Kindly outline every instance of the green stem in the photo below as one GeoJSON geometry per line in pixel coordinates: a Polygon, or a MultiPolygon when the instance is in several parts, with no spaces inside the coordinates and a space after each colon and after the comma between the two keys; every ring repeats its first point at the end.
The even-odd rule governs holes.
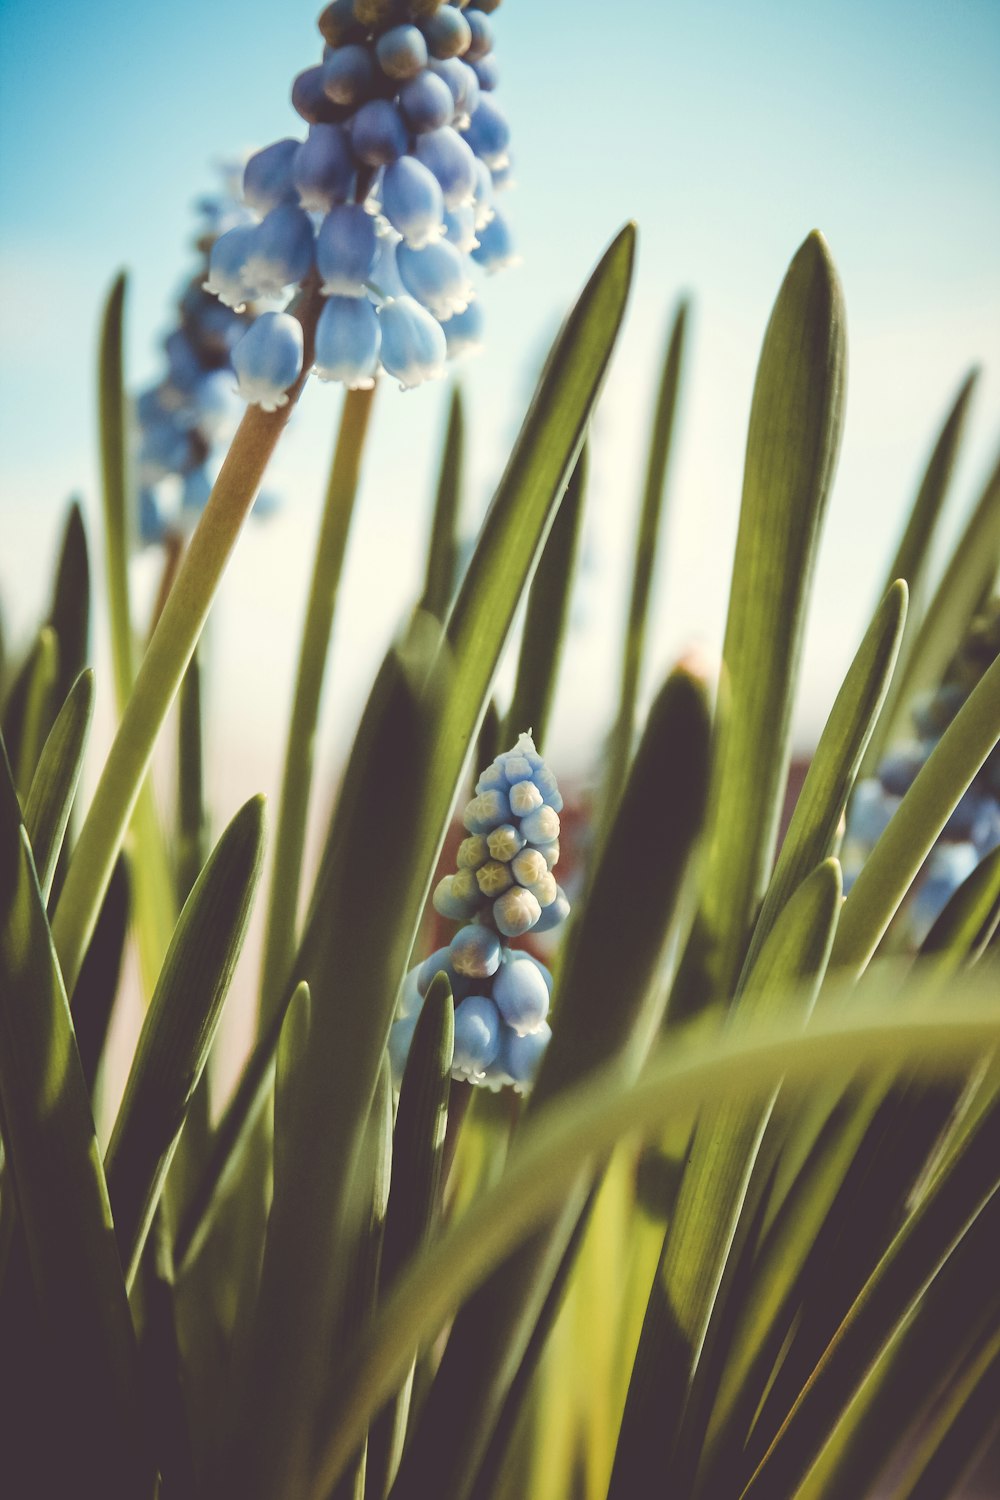
{"type": "MultiPolygon", "coordinates": [[[[228,560],[255,497],[265,469],[304,384],[305,372],[291,389],[287,405],[272,414],[251,406],[246,412],[144,656],[80,835],[53,923],[53,937],[68,992],[72,993],[93,927],[159,734],[197,643],[228,560]]],[[[305,330],[304,372],[312,365],[312,337],[318,310],[318,293],[309,294],[299,314],[305,330]]]]}
{"type": "Polygon", "coordinates": [[[297,945],[297,915],[309,798],[312,782],[317,722],[340,581],[359,480],[360,467],[375,390],[347,391],[326,495],[300,649],[298,673],[288,735],[275,842],[275,851],[261,973],[260,1016],[265,1028],[283,997],[297,945]]]}

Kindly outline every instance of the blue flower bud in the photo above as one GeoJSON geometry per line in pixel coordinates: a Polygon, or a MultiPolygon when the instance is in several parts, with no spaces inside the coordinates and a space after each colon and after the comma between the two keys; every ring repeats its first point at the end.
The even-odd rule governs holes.
{"type": "Polygon", "coordinates": [[[490,854],[495,861],[511,862],[525,846],[525,839],[520,830],[511,824],[503,824],[489,832],[486,840],[490,854]]]}
{"type": "Polygon", "coordinates": [[[531,889],[550,872],[543,853],[539,850],[528,846],[515,856],[511,865],[513,876],[519,884],[531,889]]]}
{"type": "Polygon", "coordinates": [[[505,1022],[520,1036],[536,1032],[545,1020],[549,1010],[550,992],[544,978],[533,964],[517,960],[509,951],[494,979],[492,987],[493,998],[505,1022]]]}
{"type": "Polygon", "coordinates": [[[499,1055],[496,1060],[497,1064],[510,1079],[517,1092],[528,1092],[535,1083],[541,1063],[551,1039],[551,1028],[544,1021],[537,1031],[520,1036],[511,1028],[505,1030],[499,1055]]]}
{"type": "Polygon", "coordinates": [[[306,141],[298,148],[293,166],[293,177],[302,207],[311,212],[328,212],[334,205],[346,202],[354,190],[355,166],[349,135],[342,126],[334,124],[320,124],[312,127],[306,141]]]}
{"type": "Polygon", "coordinates": [[[560,836],[560,821],[558,816],[550,806],[543,804],[521,820],[521,831],[529,843],[539,846],[552,842],[560,836]]]}
{"type": "Polygon", "coordinates": [[[300,143],[287,137],[278,141],[257,152],[249,158],[244,169],[243,184],[243,198],[248,205],[263,216],[282,203],[295,203],[297,194],[292,176],[293,162],[300,143]]]}
{"type": "Polygon", "coordinates": [[[181,330],[175,330],[165,339],[164,348],[167,357],[169,386],[178,397],[187,397],[194,391],[203,374],[203,367],[198,355],[186,333],[181,330]]]}
{"type": "Polygon", "coordinates": [[[465,17],[470,29],[470,43],[466,53],[466,61],[473,62],[491,53],[494,43],[493,28],[487,16],[481,9],[465,9],[465,17]]]}
{"type": "Polygon", "coordinates": [[[250,404],[259,404],[266,412],[274,411],[288,403],[287,391],[301,375],[303,358],[303,337],[301,325],[291,314],[267,311],[257,318],[234,348],[232,358],[241,396],[250,404]]]}
{"type": "Polygon", "coordinates": [[[543,912],[557,901],[559,889],[553,876],[547,869],[539,880],[530,885],[530,891],[536,897],[543,912]]]}
{"type": "Polygon", "coordinates": [[[493,167],[490,171],[491,180],[494,192],[497,193],[508,190],[516,185],[513,173],[513,162],[509,160],[501,166],[493,167]]]}
{"type": "Polygon", "coordinates": [[[291,104],[303,120],[312,125],[334,123],[342,118],[344,107],[334,103],[325,92],[323,66],[313,66],[299,73],[293,81],[291,92],[291,104]]]}
{"type": "Polygon", "coordinates": [[[491,168],[503,167],[507,163],[510,141],[510,127],[500,107],[490,95],[482,95],[472,113],[465,134],[468,143],[475,153],[491,168]]]}
{"type": "Polygon", "coordinates": [[[323,65],[323,85],[328,98],[337,104],[350,106],[361,104],[370,98],[375,84],[376,73],[374,60],[370,49],[364,44],[352,44],[336,47],[326,56],[323,65]]]}
{"type": "Polygon", "coordinates": [[[234,393],[232,372],[226,368],[209,372],[200,378],[192,394],[193,427],[208,443],[213,444],[226,440],[233,432],[241,414],[240,404],[234,393]]]}
{"type": "Polygon", "coordinates": [[[507,937],[520,937],[535,927],[542,915],[542,910],[538,901],[532,893],[517,884],[494,901],[492,909],[493,918],[500,933],[507,937]]]}
{"type": "Polygon", "coordinates": [[[422,1007],[422,1002],[430,983],[422,991],[419,986],[419,975],[422,971],[422,967],[409,970],[404,980],[397,998],[396,1019],[403,1019],[418,1013],[422,1007]]]}
{"type": "Polygon", "coordinates": [[[340,381],[350,390],[372,389],[377,374],[381,341],[381,331],[374,307],[366,297],[331,296],[326,300],[317,324],[315,340],[315,364],[318,375],[323,380],[340,381]]]}
{"type": "Polygon", "coordinates": [[[529,780],[519,780],[510,787],[509,798],[512,811],[517,817],[523,818],[543,805],[543,796],[533,781],[529,780]]]}
{"type": "Polygon", "coordinates": [[[441,186],[445,207],[450,210],[473,203],[478,182],[477,159],[464,138],[449,125],[420,136],[414,147],[414,155],[435,177],[441,186]]]}
{"type": "Polygon", "coordinates": [[[403,155],[385,171],[382,183],[382,212],[389,223],[412,248],[419,249],[439,239],[443,228],[444,200],[441,186],[430,170],[413,156],[403,155]]]}
{"type": "Polygon", "coordinates": [[[245,279],[263,296],[279,297],[288,286],[302,283],[314,264],[315,238],[312,223],[306,211],[287,202],[271,210],[254,231],[244,270],[245,279]]]}
{"type": "Polygon", "coordinates": [[[399,96],[400,109],[410,129],[418,134],[433,131],[448,125],[455,116],[455,102],[447,83],[428,68],[404,85],[399,96]]]}
{"type": "Polygon", "coordinates": [[[460,128],[466,127],[479,101],[480,94],[478,80],[471,67],[456,57],[441,61],[432,61],[429,65],[430,69],[448,85],[454,102],[454,123],[460,128]]]}
{"type": "Polygon", "coordinates": [[[501,959],[501,945],[497,934],[490,929],[479,924],[472,924],[462,928],[454,937],[449,948],[450,964],[456,973],[478,979],[488,978],[497,972],[501,959]]]}
{"type": "Polygon", "coordinates": [[[439,322],[445,322],[456,313],[464,312],[472,298],[472,288],[466,272],[466,262],[456,248],[446,240],[437,240],[419,250],[402,243],[397,249],[396,256],[399,273],[408,292],[430,311],[439,322]]]}
{"type": "Polygon", "coordinates": [[[455,209],[446,211],[444,221],[446,239],[463,255],[467,255],[478,246],[479,242],[475,224],[475,213],[471,205],[463,205],[455,209]]]}
{"type": "Polygon", "coordinates": [[[491,847],[484,835],[471,835],[459,845],[456,857],[456,864],[458,868],[478,869],[489,860],[491,852],[491,847]]]}
{"type": "Polygon", "coordinates": [[[847,827],[847,837],[869,848],[873,846],[884,830],[900,801],[899,796],[889,796],[878,778],[867,778],[856,783],[851,803],[847,827]]]}
{"type": "Polygon", "coordinates": [[[563,810],[563,802],[554,773],[545,764],[532,770],[532,778],[542,794],[544,801],[558,813],[563,810]]]}
{"type": "Polygon", "coordinates": [[[390,1029],[388,1047],[393,1086],[398,1091],[401,1084],[419,1014],[418,1011],[395,1022],[390,1029]]]}
{"type": "Polygon", "coordinates": [[[368,165],[377,167],[393,163],[406,152],[408,143],[407,130],[399,111],[390,101],[376,98],[361,106],[350,122],[352,145],[356,159],[368,165]]]}
{"type": "Polygon", "coordinates": [[[480,1079],[494,1060],[500,1045],[500,1018],[495,1003],[488,997],[473,995],[462,1001],[455,1012],[453,1075],[460,1078],[480,1079]]]}
{"type": "Polygon", "coordinates": [[[1000,807],[995,800],[990,799],[985,802],[972,827],[971,839],[979,857],[983,858],[1000,844],[1000,807]]]}
{"type": "Polygon", "coordinates": [[[483,347],[485,322],[480,301],[476,300],[470,303],[465,312],[454,316],[443,325],[449,359],[455,359],[478,352],[483,347]]]}
{"type": "Polygon", "coordinates": [[[955,844],[939,844],[932,849],[925,866],[925,870],[909,910],[909,928],[912,941],[918,945],[922,942],[954,893],[980,862],[975,848],[969,841],[955,844]]]}
{"type": "Polygon", "coordinates": [[[415,971],[417,989],[420,996],[425,997],[436,975],[440,972],[445,972],[451,979],[452,971],[449,947],[442,947],[430,955],[415,971]]]}
{"type": "Polygon", "coordinates": [[[491,53],[479,58],[472,60],[470,64],[475,72],[481,91],[492,92],[498,87],[500,79],[495,54],[491,53]]]}
{"type": "Polygon", "coordinates": [[[372,277],[379,255],[377,232],[374,220],[360,204],[342,204],[334,207],[321,222],[316,245],[316,257],[324,296],[365,297],[367,283],[372,277]]]}
{"type": "Polygon", "coordinates": [[[422,23],[430,55],[438,60],[461,56],[466,52],[471,40],[471,29],[462,12],[450,6],[444,6],[422,23]]]}
{"type": "Polygon", "coordinates": [[[241,311],[247,302],[259,296],[259,289],[250,285],[244,269],[254,241],[256,226],[238,226],[228,231],[217,240],[210,253],[209,270],[203,289],[216,296],[228,307],[241,311]]]}
{"type": "Polygon", "coordinates": [[[477,170],[473,201],[476,231],[484,229],[492,220],[495,215],[494,185],[492,175],[485,163],[476,158],[477,170]]]}
{"type": "Polygon", "coordinates": [[[903,796],[909,788],[926,759],[926,754],[922,746],[910,745],[893,750],[880,762],[877,773],[878,777],[886,791],[897,796],[903,796]]]}
{"type": "Polygon", "coordinates": [[[483,895],[491,900],[497,897],[507,890],[513,883],[513,878],[508,863],[496,860],[490,860],[476,871],[476,878],[483,895]]]}
{"type": "Polygon", "coordinates": [[[396,378],[404,388],[411,388],[444,375],[447,355],[446,339],[440,324],[414,300],[408,297],[401,297],[385,303],[378,311],[382,329],[382,362],[387,372],[396,378]]]}
{"type": "Polygon", "coordinates": [[[475,914],[480,904],[481,897],[475,877],[471,877],[471,892],[464,883],[459,882],[459,876],[471,874],[467,871],[460,871],[455,875],[447,875],[438,883],[433,895],[433,906],[440,915],[451,921],[466,921],[475,914]]]}
{"type": "Polygon", "coordinates": [[[517,264],[519,259],[515,249],[509,226],[499,213],[495,213],[489,223],[479,231],[479,247],[472,252],[472,257],[488,274],[494,274],[501,270],[517,264]]]}
{"type": "Polygon", "coordinates": [[[551,998],[554,986],[553,976],[548,968],[532,954],[524,949],[508,949],[508,961],[528,964],[534,967],[541,977],[551,998]]]}
{"type": "Polygon", "coordinates": [[[144,428],[138,459],[139,482],[144,485],[150,485],[171,474],[185,472],[191,461],[191,435],[179,426],[172,417],[166,417],[144,428]]]}
{"type": "Polygon", "coordinates": [[[506,792],[498,789],[485,791],[474,798],[467,804],[464,814],[464,823],[470,832],[488,835],[492,830],[511,821],[510,805],[506,792]]]}
{"type": "Polygon", "coordinates": [[[539,919],[534,928],[535,933],[540,935],[552,930],[560,925],[568,918],[571,908],[568,900],[561,888],[557,886],[557,892],[555,900],[541,912],[539,919]]]}
{"type": "Polygon", "coordinates": [[[428,60],[428,49],[424,36],[414,25],[404,24],[392,28],[382,34],[376,45],[376,53],[379,65],[388,77],[401,80],[410,79],[426,67],[428,60]]]}

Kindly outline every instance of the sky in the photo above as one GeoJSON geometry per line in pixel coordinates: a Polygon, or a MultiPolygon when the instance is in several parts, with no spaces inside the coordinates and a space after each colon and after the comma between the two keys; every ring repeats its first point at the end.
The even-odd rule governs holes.
{"type": "MultiPolygon", "coordinates": [[[[824,231],[843,281],[848,312],[849,380],[845,441],[822,547],[794,732],[801,749],[814,740],[866,623],[935,432],[970,365],[983,370],[941,540],[953,538],[994,460],[1000,429],[1000,13],[996,0],[818,0],[610,5],[606,0],[508,0],[495,16],[503,102],[513,124],[518,188],[508,201],[524,264],[483,288],[489,346],[463,373],[472,439],[464,516],[470,533],[483,514],[552,333],[604,247],[625,220],[639,222],[640,256],[630,312],[597,421],[585,557],[549,753],[572,771],[593,765],[613,704],[625,588],[656,369],[669,317],[680,294],[692,297],[693,315],[644,696],[688,645],[721,643],[753,375],[769,310],[795,248],[814,226],[824,231]]],[[[169,331],[171,298],[191,268],[192,200],[213,186],[212,161],[303,129],[287,101],[292,75],[319,59],[314,0],[175,0],[168,8],[99,0],[0,0],[0,590],[8,632],[23,643],[38,618],[66,498],[76,492],[97,518],[93,366],[100,301],[118,267],[129,268],[127,364],[134,388],[159,376],[158,339],[169,331]]],[[[244,535],[210,625],[219,819],[259,787],[273,789],[324,473],[339,411],[339,395],[312,383],[279,452],[266,486],[284,496],[282,513],[244,535]]],[[[442,384],[409,394],[380,389],[327,693],[321,759],[330,774],[341,760],[374,666],[414,596],[448,391],[442,384]]],[[[155,585],[155,558],[133,564],[140,606],[155,585]]],[[[107,647],[97,640],[99,678],[107,647]]]]}

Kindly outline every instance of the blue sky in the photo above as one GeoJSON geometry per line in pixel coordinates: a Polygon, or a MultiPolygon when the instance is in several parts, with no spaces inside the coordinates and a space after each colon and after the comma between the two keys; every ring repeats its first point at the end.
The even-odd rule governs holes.
{"type": "MultiPolygon", "coordinates": [[[[642,248],[632,308],[596,431],[595,480],[578,620],[555,730],[556,753],[579,766],[595,752],[616,667],[620,608],[656,357],[671,306],[682,289],[696,304],[668,541],[661,563],[648,686],[690,640],[720,641],[754,368],[770,306],[795,247],[814,225],[826,233],[845,285],[851,353],[847,429],[810,628],[797,733],[803,745],[817,729],[861,631],[937,423],[971,362],[985,366],[946,530],[953,535],[1000,438],[1000,9],[994,0],[678,4],[508,0],[495,17],[504,101],[514,126],[519,190],[509,201],[525,264],[484,290],[490,346],[466,374],[474,439],[467,506],[470,527],[482,513],[550,333],[604,245],[627,217],[639,221],[642,248]]],[[[137,384],[158,373],[156,337],[167,330],[171,294],[190,265],[191,199],[212,186],[211,159],[301,129],[286,100],[291,76],[319,56],[313,0],[177,0],[169,7],[75,0],[0,0],[0,593],[15,634],[35,619],[61,508],[73,489],[95,502],[92,366],[99,298],[118,266],[130,267],[129,364],[137,384]]],[[[274,764],[318,502],[339,401],[328,388],[309,389],[273,472],[287,504],[281,517],[244,537],[213,624],[221,739],[240,731],[249,791],[274,764]]],[[[338,756],[367,676],[413,591],[446,390],[432,387],[408,396],[380,391],[361,514],[351,549],[328,711],[327,756],[338,756]]],[[[136,567],[139,594],[153,584],[149,558],[136,567]]]]}

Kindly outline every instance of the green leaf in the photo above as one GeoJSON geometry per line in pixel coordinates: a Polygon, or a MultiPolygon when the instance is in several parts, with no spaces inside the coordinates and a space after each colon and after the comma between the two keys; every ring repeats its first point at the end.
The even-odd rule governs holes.
{"type": "MultiPolygon", "coordinates": [[[[760,1025],[697,1041],[681,1033],[660,1044],[637,1081],[626,1086],[616,1066],[588,1078],[547,1105],[519,1131],[504,1171],[410,1268],[383,1303],[369,1335],[341,1362],[337,1424],[328,1437],[310,1497],[320,1500],[351,1452],[371,1415],[404,1376],[410,1348],[434,1338],[453,1310],[518,1244],[555,1213],[566,1196],[566,1185],[632,1131],[652,1132],[672,1118],[727,1101],[734,1090],[765,1093],[783,1079],[790,1088],[864,1071],[917,1067],[936,1075],[967,1070],[972,1059],[985,1055],[1000,1040],[1000,1017],[989,984],[968,979],[956,981],[947,1016],[903,1015],[883,992],[864,1015],[815,1014],[806,1029],[760,1025]]],[[[788,996],[784,1013],[794,1013],[794,1000],[788,996]]]]}
{"type": "MultiPolygon", "coordinates": [[[[709,715],[705,685],[684,668],[673,672],[654,704],[623,795],[580,912],[575,915],[555,996],[553,1036],[531,1105],[532,1110],[612,1059],[625,1077],[636,1072],[658,1029],[666,991],[659,970],[665,951],[687,914],[679,899],[704,812],[708,777],[709,715]]],[[[564,1207],[556,1223],[524,1246],[459,1313],[436,1379],[403,1460],[395,1500],[419,1496],[433,1472],[444,1491],[457,1497],[468,1492],[556,1271],[562,1261],[587,1198],[590,1182],[566,1177],[564,1207]]]]}
{"type": "Polygon", "coordinates": [[[81,970],[74,995],[73,1017],[82,1067],[90,1096],[95,1097],[99,1072],[121,974],[130,913],[130,881],[125,856],[119,856],[81,970]]]}
{"type": "MultiPolygon", "coordinates": [[[[905,671],[906,659],[924,612],[924,600],[932,542],[946,497],[979,371],[973,368],[963,383],[937,439],[900,543],[889,569],[885,587],[902,578],[909,588],[911,607],[905,642],[902,647],[900,665],[905,671]]],[[[863,774],[872,776],[887,746],[890,727],[898,727],[898,714],[908,706],[900,702],[898,690],[904,679],[902,673],[890,693],[882,720],[875,728],[865,759],[863,774]]]]}
{"type": "Polygon", "coordinates": [[[196,884],[178,922],[143,1028],[106,1156],[106,1170],[122,1263],[131,1286],[160,1191],[189,1106],[207,1058],[245,935],[261,870],[264,834],[264,799],[255,798],[245,805],[228,826],[196,884]]]}
{"type": "MultiPolygon", "coordinates": [[[[736,1235],[754,1164],[775,1099],[740,1093],[698,1121],[673,1216],[668,1226],[633,1371],[609,1496],[617,1498],[639,1493],[645,1475],[662,1470],[676,1474],[674,1443],[681,1426],[727,1262],[736,1235]]],[[[842,883],[839,864],[831,858],[805,880],[776,919],[732,1011],[733,1027],[742,1029],[751,1018],[770,1015],[793,989],[804,1020],[816,996],[829,958],[841,902],[842,883]]]]}
{"type": "Polygon", "coordinates": [[[452,392],[431,529],[424,588],[418,607],[444,622],[454,595],[458,560],[458,540],[457,527],[461,498],[465,437],[465,422],[460,388],[456,386],[452,392]]]}
{"type": "MultiPolygon", "coordinates": [[[[447,1123],[454,1041],[454,1005],[448,980],[442,973],[433,980],[415,1028],[401,1086],[393,1145],[393,1169],[382,1251],[379,1297],[384,1297],[402,1271],[432,1235],[440,1209],[440,1176],[447,1123]]],[[[366,1500],[385,1500],[397,1472],[406,1433],[415,1367],[415,1356],[399,1393],[376,1416],[369,1431],[366,1476],[366,1500]]]]}
{"type": "Polygon", "coordinates": [[[907,585],[897,580],[891,587],[877,610],[840,689],[813,756],[758,917],[744,968],[747,973],[780,911],[808,872],[835,849],[839,822],[843,816],[869,740],[882,709],[896,661],[907,612],[907,585]]]}
{"type": "Polygon", "coordinates": [[[891,1337],[898,1325],[973,1225],[998,1188],[997,1161],[1000,1150],[1000,1107],[996,1106],[982,1117],[947,1171],[942,1173],[885,1252],[792,1408],[786,1420],[743,1492],[748,1500],[757,1495],[793,1494],[862,1379],[891,1337]]]}
{"type": "Polygon", "coordinates": [[[93,711],[94,685],[93,673],[88,670],[80,674],[62,706],[41,752],[24,809],[24,821],[34,854],[42,899],[47,903],[81,773],[85,748],[93,711]]]}
{"type": "Polygon", "coordinates": [[[894,1492],[891,1500],[932,1500],[961,1493],[963,1480],[972,1470],[996,1431],[996,1390],[1000,1369],[1000,1330],[995,1327],[934,1416],[932,1424],[924,1433],[907,1472],[894,1492]]]}
{"type": "Polygon", "coordinates": [[[530,728],[537,746],[544,748],[564,643],[587,487],[588,453],[583,447],[540,559],[529,591],[514,690],[503,733],[504,748],[514,745],[520,733],[530,728]]]}
{"type": "Polygon", "coordinates": [[[0,1118],[46,1346],[47,1383],[44,1409],[36,1413],[37,1436],[47,1436],[102,1495],[128,1500],[152,1494],[153,1473],[141,1447],[134,1335],[115,1244],[107,1191],[66,997],[52,947],[44,908],[4,751],[0,756],[0,1118]]]}
{"type": "Polygon", "coordinates": [[[933,961],[930,967],[935,980],[940,974],[953,971],[960,963],[976,958],[983,952],[995,933],[1000,915],[1000,845],[985,857],[953,894],[921,945],[921,957],[933,961]]]}
{"type": "Polygon", "coordinates": [[[484,526],[439,647],[412,630],[401,652],[391,653],[369,700],[342,787],[293,979],[307,978],[313,994],[316,1046],[301,1077],[304,1125],[299,1151],[312,1168],[300,1175],[298,1211],[288,1215],[289,1237],[268,1236],[252,1355],[253,1371],[238,1442],[239,1480],[248,1499],[295,1485],[300,1474],[332,1309],[331,1273],[350,1180],[402,980],[461,775],[525,584],[564,491],[610,359],[631,279],[635,232],[630,226],[614,241],[559,335],[484,526]],[[385,860],[386,849],[405,848],[406,860],[385,860]],[[321,1167],[311,1142],[326,1142],[321,1167]]]}
{"type": "Polygon", "coordinates": [[[862,973],[947,820],[1000,737],[1000,657],[992,663],[931,752],[860,871],[846,901],[837,933],[831,967],[862,973]]]}
{"type": "Polygon", "coordinates": [[[650,437],[644,490],[636,539],[631,593],[624,640],[620,700],[606,755],[605,794],[605,825],[625,785],[635,737],[637,704],[644,657],[657,550],[663,526],[667,476],[672,450],[689,305],[682,299],[673,318],[666,345],[650,437]]]}
{"type": "Polygon", "coordinates": [[[20,728],[20,737],[16,753],[16,770],[15,783],[26,795],[37,766],[42,747],[53,719],[56,681],[58,674],[58,642],[54,631],[46,624],[40,630],[28,662],[23,719],[20,728]]]}
{"type": "Polygon", "coordinates": [[[90,598],[90,571],[87,541],[80,504],[74,499],[69,509],[57,566],[52,598],[47,622],[55,632],[59,645],[59,669],[56,691],[56,702],[64,702],[80,674],[87,665],[89,652],[90,598]]]}

